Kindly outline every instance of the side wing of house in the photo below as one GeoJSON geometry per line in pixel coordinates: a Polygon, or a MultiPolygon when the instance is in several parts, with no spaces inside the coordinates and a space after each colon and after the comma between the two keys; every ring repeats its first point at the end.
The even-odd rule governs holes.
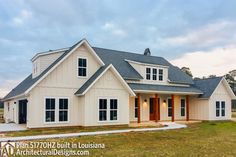
{"type": "Polygon", "coordinates": [[[210,109],[209,116],[209,120],[230,120],[231,118],[232,113],[231,112],[231,100],[233,99],[234,95],[229,87],[229,86],[226,80],[224,79],[223,79],[216,88],[212,95],[211,96],[209,100],[209,111],[210,109]]]}

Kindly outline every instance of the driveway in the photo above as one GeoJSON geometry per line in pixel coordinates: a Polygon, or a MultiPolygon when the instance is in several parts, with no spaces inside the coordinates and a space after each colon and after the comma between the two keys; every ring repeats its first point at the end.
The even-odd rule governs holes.
{"type": "Polygon", "coordinates": [[[9,124],[2,123],[1,125],[0,123],[0,133],[3,132],[18,131],[20,131],[27,130],[26,125],[17,124],[13,123],[9,123],[9,124]]]}

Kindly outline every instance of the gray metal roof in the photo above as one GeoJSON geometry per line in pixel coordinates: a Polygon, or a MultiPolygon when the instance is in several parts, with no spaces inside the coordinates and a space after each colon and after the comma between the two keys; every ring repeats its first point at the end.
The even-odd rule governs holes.
{"type": "Polygon", "coordinates": [[[202,90],[204,94],[202,94],[198,97],[201,98],[209,98],[213,93],[216,88],[222,79],[224,77],[213,77],[215,78],[210,78],[204,79],[194,80],[194,84],[195,83],[193,86],[201,90],[201,92],[202,90]]]}
{"type": "Polygon", "coordinates": [[[4,100],[7,99],[17,96],[22,94],[28,89],[36,82],[42,77],[55,65],[61,60],[75,47],[83,40],[81,40],[67,50],[56,60],[47,68],[38,76],[34,78],[32,78],[32,74],[30,75],[18,85],[3,98],[4,100]]]}
{"type": "Polygon", "coordinates": [[[189,84],[193,84],[193,81],[191,77],[190,77],[179,69],[179,68],[174,66],[168,62],[168,61],[161,57],[152,56],[148,56],[141,54],[126,52],[101,48],[93,47],[93,48],[98,55],[103,61],[106,64],[113,64],[113,65],[118,71],[124,79],[143,79],[141,75],[125,60],[130,60],[144,63],[161,65],[170,67],[169,68],[168,75],[168,80],[169,78],[170,82],[176,83],[189,84]]]}
{"type": "Polygon", "coordinates": [[[95,72],[96,73],[92,75],[82,86],[75,94],[78,95],[82,94],[85,90],[86,91],[87,88],[99,77],[102,72],[103,74],[104,69],[105,71],[106,69],[109,65],[108,64],[106,65],[101,67],[95,72]]]}
{"type": "Polygon", "coordinates": [[[170,92],[177,93],[189,93],[200,94],[203,92],[197,88],[193,87],[178,86],[162,85],[146,84],[132,83],[128,83],[128,84],[131,88],[131,89],[135,91],[139,90],[144,91],[163,92],[168,92],[172,93],[170,92]]]}
{"type": "MultiPolygon", "coordinates": [[[[175,83],[190,84],[194,86],[190,87],[185,87],[187,88],[179,87],[172,87],[168,86],[162,87],[160,84],[159,86],[153,85],[140,85],[131,84],[132,87],[136,89],[149,88],[152,90],[152,88],[157,89],[161,89],[166,88],[163,90],[175,90],[194,91],[198,92],[201,90],[205,93],[201,97],[208,97],[213,92],[213,88],[217,86],[217,81],[210,79],[209,82],[214,81],[211,83],[205,83],[206,80],[201,81],[197,80],[193,82],[192,78],[187,75],[181,71],[178,67],[171,65],[168,61],[161,57],[149,56],[127,52],[113,50],[101,48],[93,47],[94,50],[106,65],[102,67],[75,93],[80,93],[84,91],[99,75],[104,69],[107,65],[112,64],[124,79],[131,79],[136,80],[143,79],[141,75],[125,60],[130,60],[144,63],[161,65],[169,67],[168,78],[171,82],[175,83]],[[208,88],[209,84],[212,85],[208,88]],[[196,86],[194,84],[195,82],[196,86]]],[[[54,66],[61,60],[75,47],[79,44],[82,40],[81,40],[67,50],[55,61],[37,77],[33,79],[31,74],[16,87],[8,94],[3,99],[8,99],[22,94],[28,89],[36,82],[42,77],[54,66]]]]}

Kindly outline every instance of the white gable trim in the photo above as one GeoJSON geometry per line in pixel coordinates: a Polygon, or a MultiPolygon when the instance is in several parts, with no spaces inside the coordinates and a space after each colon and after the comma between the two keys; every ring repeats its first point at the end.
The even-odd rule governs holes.
{"type": "Polygon", "coordinates": [[[236,97],[228,83],[224,77],[223,77],[217,86],[214,90],[210,97],[211,98],[213,94],[214,96],[214,94],[220,85],[222,82],[223,84],[226,88],[230,95],[231,99],[236,99],[236,97]]]}
{"type": "Polygon", "coordinates": [[[66,59],[76,50],[82,45],[85,44],[87,47],[91,52],[93,56],[95,56],[101,65],[102,66],[104,66],[105,65],[103,61],[100,59],[96,53],[92,48],[86,39],[84,39],[79,43],[77,44],[79,45],[77,45],[65,56],[55,65],[45,74],[37,81],[28,89],[26,90],[24,94],[26,95],[27,94],[39,83],[47,76],[66,59]]]}
{"type": "Polygon", "coordinates": [[[155,67],[168,68],[170,67],[168,66],[157,64],[147,63],[143,62],[135,61],[127,59],[125,59],[125,61],[136,64],[141,65],[150,66],[155,67]]]}
{"type": "Polygon", "coordinates": [[[90,89],[103,75],[111,68],[111,69],[114,73],[116,76],[124,86],[129,92],[131,95],[132,96],[136,96],[136,95],[126,82],[118,72],[112,64],[110,64],[97,78],[93,81],[85,91],[81,94],[76,94],[77,96],[81,96],[86,94],[90,89]]]}

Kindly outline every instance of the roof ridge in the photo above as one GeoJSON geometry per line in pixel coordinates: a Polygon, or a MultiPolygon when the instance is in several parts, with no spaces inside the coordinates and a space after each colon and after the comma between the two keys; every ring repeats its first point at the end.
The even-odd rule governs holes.
{"type": "MultiPolygon", "coordinates": [[[[108,48],[104,48],[100,47],[92,46],[92,48],[102,49],[105,50],[116,51],[118,53],[128,53],[138,55],[145,56],[143,54],[136,52],[132,52],[128,51],[130,52],[122,50],[117,50],[108,48]]],[[[156,56],[150,55],[152,56],[146,56],[149,57],[153,57],[160,58],[164,59],[165,58],[160,56],[156,56]]]]}

